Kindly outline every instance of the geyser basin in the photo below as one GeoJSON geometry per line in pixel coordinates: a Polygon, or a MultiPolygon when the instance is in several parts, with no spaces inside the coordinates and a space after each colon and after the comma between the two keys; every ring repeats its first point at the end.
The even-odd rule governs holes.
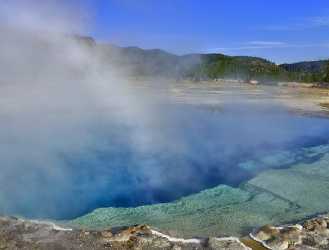
{"type": "MultiPolygon", "coordinates": [[[[308,153],[307,148],[329,144],[329,120],[320,118],[308,117],[290,113],[278,107],[271,106],[259,107],[252,105],[243,105],[225,106],[220,109],[182,105],[161,105],[155,109],[161,110],[161,115],[151,120],[142,119],[127,123],[119,123],[99,116],[99,119],[94,119],[88,128],[88,146],[78,150],[57,151],[55,147],[47,157],[28,158],[20,163],[26,169],[19,173],[5,167],[5,176],[12,176],[5,182],[0,192],[2,213],[23,215],[29,217],[40,217],[56,219],[67,219],[74,218],[101,207],[134,207],[142,205],[170,202],[191,194],[223,184],[229,187],[235,188],[253,178],[261,172],[271,168],[282,169],[302,163],[310,163],[318,161],[323,155],[308,153]],[[44,168],[45,163],[50,167],[44,168]]],[[[24,153],[20,151],[24,142],[9,141],[10,146],[17,150],[19,156],[24,153]]],[[[69,137],[55,138],[60,141],[70,141],[69,137]]],[[[3,164],[12,163],[13,159],[7,157],[3,164]]]]}

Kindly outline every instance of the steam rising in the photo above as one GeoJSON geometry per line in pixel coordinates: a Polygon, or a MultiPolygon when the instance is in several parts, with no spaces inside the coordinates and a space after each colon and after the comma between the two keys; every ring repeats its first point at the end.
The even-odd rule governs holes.
{"type": "Polygon", "coordinates": [[[0,156],[1,161],[0,188],[0,213],[17,214],[34,217],[71,218],[102,206],[134,206],[144,204],[169,201],[220,183],[235,185],[255,174],[236,170],[238,162],[248,156],[253,156],[253,152],[273,148],[283,148],[299,138],[327,132],[324,126],[314,125],[313,121],[298,117],[291,119],[283,110],[271,107],[259,108],[231,104],[222,112],[214,112],[187,105],[173,103],[168,97],[155,98],[135,88],[116,67],[105,62],[94,49],[69,35],[76,29],[82,32],[82,28],[64,16],[46,19],[50,5],[44,5],[40,8],[33,6],[15,6],[7,5],[1,28],[0,59],[0,156]],[[7,14],[17,13],[15,20],[7,14]]]}

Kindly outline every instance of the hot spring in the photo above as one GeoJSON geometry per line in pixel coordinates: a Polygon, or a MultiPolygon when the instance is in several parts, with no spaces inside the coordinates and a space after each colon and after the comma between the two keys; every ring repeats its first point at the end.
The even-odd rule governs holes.
{"type": "MultiPolygon", "coordinates": [[[[61,130],[57,127],[55,143],[50,152],[35,152],[31,142],[31,149],[26,152],[30,138],[14,138],[9,131],[1,135],[6,141],[7,149],[16,152],[15,157],[4,156],[2,163],[4,167],[2,186],[0,192],[0,211],[4,214],[13,214],[33,218],[70,219],[75,218],[102,207],[115,207],[128,208],[152,204],[172,202],[181,198],[222,184],[236,188],[268,169],[287,169],[296,164],[316,162],[322,155],[309,156],[306,149],[329,144],[329,119],[305,116],[287,111],[281,107],[270,105],[224,105],[218,108],[183,104],[163,104],[156,110],[162,110],[155,120],[141,121],[137,119],[128,123],[122,123],[112,119],[104,119],[106,111],[101,112],[88,121],[86,134],[78,133],[83,138],[72,144],[80,150],[65,150],[57,145],[71,143],[70,133],[75,134],[74,127],[70,132],[61,134],[61,130]],[[20,171],[9,166],[20,163],[20,171]],[[261,161],[265,157],[273,157],[267,161],[261,161]],[[34,154],[32,159],[24,154],[34,154]],[[88,145],[81,148],[79,143],[88,145]]],[[[47,136],[54,131],[41,128],[37,138],[32,138],[46,144],[43,136],[47,136]]],[[[43,118],[57,123],[56,115],[43,118]]]]}
{"type": "MultiPolygon", "coordinates": [[[[102,44],[72,34],[86,34],[84,25],[67,20],[66,11],[57,11],[55,6],[23,4],[18,8],[7,3],[0,10],[4,17],[1,23],[0,66],[0,154],[1,163],[0,186],[0,214],[31,218],[61,220],[81,226],[98,227],[118,226],[144,223],[166,230],[176,230],[187,236],[217,235],[223,231],[227,235],[237,235],[250,232],[250,228],[270,223],[286,223],[328,210],[329,204],[329,119],[303,115],[289,111],[279,103],[289,100],[295,101],[292,106],[296,109],[299,101],[305,105],[310,102],[303,99],[306,94],[296,97],[297,89],[269,86],[252,86],[228,80],[192,83],[189,78],[174,82],[172,72],[161,72],[167,79],[160,79],[156,71],[148,79],[139,69],[139,64],[149,66],[143,55],[138,61],[122,58],[123,54],[112,51],[115,46],[102,44]],[[124,68],[124,60],[131,62],[124,68]]],[[[186,57],[186,71],[200,63],[198,56],[186,57]]]]}

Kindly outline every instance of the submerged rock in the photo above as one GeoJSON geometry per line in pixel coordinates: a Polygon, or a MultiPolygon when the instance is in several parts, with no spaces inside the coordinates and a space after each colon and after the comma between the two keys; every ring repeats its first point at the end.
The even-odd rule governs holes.
{"type": "Polygon", "coordinates": [[[266,241],[274,238],[278,236],[280,233],[279,229],[275,227],[268,225],[264,225],[266,226],[261,227],[257,233],[256,235],[257,239],[261,240],[262,241],[266,241]]]}
{"type": "Polygon", "coordinates": [[[229,237],[227,238],[210,238],[208,244],[210,249],[214,249],[231,250],[251,250],[251,248],[247,247],[241,242],[237,238],[229,237]]]}

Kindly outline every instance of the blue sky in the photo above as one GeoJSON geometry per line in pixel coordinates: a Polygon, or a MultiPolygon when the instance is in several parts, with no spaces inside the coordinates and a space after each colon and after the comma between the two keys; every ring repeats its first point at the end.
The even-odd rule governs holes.
{"type": "Polygon", "coordinates": [[[313,59],[321,59],[329,57],[329,0],[323,0],[192,0],[95,0],[89,2],[89,7],[93,9],[93,26],[90,32],[97,40],[110,42],[124,46],[138,46],[144,48],[160,48],[179,54],[198,52],[216,52],[234,55],[249,55],[265,57],[277,62],[288,62],[313,59]]]}
{"type": "MultiPolygon", "coordinates": [[[[81,15],[88,26],[87,33],[102,42],[107,42],[123,46],[138,46],[144,48],[160,48],[176,54],[217,52],[232,55],[247,55],[264,57],[278,63],[329,58],[329,0],[42,0],[24,0],[24,2],[34,3],[38,5],[45,2],[50,2],[63,5],[68,15],[77,16],[81,15]]],[[[23,0],[1,0],[10,2],[23,0]]]]}

